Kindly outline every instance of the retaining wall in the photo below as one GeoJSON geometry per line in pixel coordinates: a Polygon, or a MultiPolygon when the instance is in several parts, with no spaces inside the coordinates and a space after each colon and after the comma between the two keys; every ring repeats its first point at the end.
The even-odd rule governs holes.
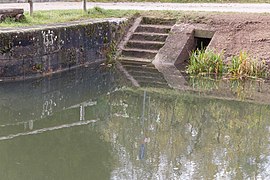
{"type": "Polygon", "coordinates": [[[101,62],[105,60],[107,54],[111,48],[111,41],[121,39],[122,28],[125,26],[126,19],[109,19],[111,20],[89,21],[77,22],[52,26],[17,29],[0,29],[0,80],[9,80],[24,79],[46,75],[52,73],[66,70],[91,63],[101,62]]]}

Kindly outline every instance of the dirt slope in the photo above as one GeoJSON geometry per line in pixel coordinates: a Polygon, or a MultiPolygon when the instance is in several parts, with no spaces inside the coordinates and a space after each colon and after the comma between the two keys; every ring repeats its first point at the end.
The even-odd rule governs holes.
{"type": "Polygon", "coordinates": [[[237,54],[241,51],[247,51],[251,55],[260,59],[263,59],[270,63],[270,14],[251,14],[243,13],[235,14],[237,13],[226,14],[204,14],[198,16],[196,22],[189,21],[188,23],[190,23],[198,27],[207,27],[216,31],[215,37],[211,43],[211,47],[212,47],[219,51],[223,50],[226,57],[230,57],[232,55],[237,54]]]}

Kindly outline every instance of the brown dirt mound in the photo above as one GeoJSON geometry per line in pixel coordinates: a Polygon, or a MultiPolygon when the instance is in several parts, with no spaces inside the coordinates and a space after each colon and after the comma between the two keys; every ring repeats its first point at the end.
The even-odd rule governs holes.
{"type": "Polygon", "coordinates": [[[192,21],[187,22],[194,25],[197,27],[207,27],[217,31],[211,43],[211,48],[214,48],[218,51],[224,51],[225,58],[229,58],[233,55],[239,54],[240,51],[245,51],[255,58],[262,59],[266,60],[270,65],[270,14],[262,14],[232,13],[230,14],[226,13],[222,14],[208,14],[198,15],[196,21],[190,22],[192,21]]]}

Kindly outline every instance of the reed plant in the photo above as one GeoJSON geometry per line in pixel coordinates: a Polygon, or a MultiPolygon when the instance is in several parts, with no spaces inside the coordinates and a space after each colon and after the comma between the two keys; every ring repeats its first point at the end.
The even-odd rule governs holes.
{"type": "Polygon", "coordinates": [[[261,61],[255,58],[253,58],[245,52],[240,52],[239,55],[235,56],[232,57],[231,62],[232,63],[228,64],[228,74],[231,78],[235,79],[252,78],[266,78],[268,75],[268,67],[265,61],[263,60],[261,61]]]}
{"type": "Polygon", "coordinates": [[[211,50],[196,50],[191,54],[190,58],[190,62],[187,68],[187,73],[190,74],[204,75],[206,74],[210,75],[212,74],[217,75],[221,75],[226,69],[224,68],[226,68],[225,64],[223,60],[223,53],[216,53],[211,50]]]}
{"type": "Polygon", "coordinates": [[[245,52],[240,52],[239,55],[234,56],[230,59],[232,60],[226,64],[225,63],[223,53],[216,53],[211,50],[204,51],[206,50],[195,50],[191,55],[189,64],[187,67],[187,73],[194,75],[222,75],[231,79],[236,79],[259,78],[267,78],[269,74],[268,66],[264,60],[260,60],[253,58],[245,52]]]}

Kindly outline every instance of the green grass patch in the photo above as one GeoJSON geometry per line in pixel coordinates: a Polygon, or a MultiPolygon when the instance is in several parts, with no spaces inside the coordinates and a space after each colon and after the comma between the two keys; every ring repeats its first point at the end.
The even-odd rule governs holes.
{"type": "Polygon", "coordinates": [[[26,18],[21,22],[17,22],[13,19],[8,18],[4,22],[0,23],[0,27],[23,27],[28,26],[43,25],[61,23],[88,19],[107,18],[111,18],[130,17],[137,13],[141,14],[143,16],[149,16],[163,18],[176,18],[179,22],[190,23],[203,23],[207,21],[206,15],[209,15],[209,13],[195,12],[171,11],[167,10],[163,11],[148,11],[126,10],[106,10],[99,7],[94,7],[85,12],[82,10],[63,10],[41,11],[34,11],[32,18],[27,11],[25,14],[26,18]]]}
{"type": "MultiPolygon", "coordinates": [[[[120,2],[153,2],[170,3],[270,3],[270,0],[86,0],[89,2],[113,2],[111,3],[120,2]]],[[[74,1],[81,2],[81,0],[72,0],[74,1]]]]}
{"type": "Polygon", "coordinates": [[[112,18],[129,17],[133,15],[139,11],[125,10],[105,10],[101,8],[97,7],[90,9],[86,12],[82,10],[65,10],[43,11],[34,11],[32,18],[27,11],[25,14],[25,19],[20,22],[16,22],[15,19],[7,18],[4,22],[0,23],[0,27],[21,27],[28,26],[41,25],[48,24],[63,23],[73,21],[89,19],[104,18],[112,18]]]}
{"type": "Polygon", "coordinates": [[[219,75],[224,73],[226,67],[224,62],[223,59],[223,54],[221,53],[216,53],[210,50],[209,51],[201,50],[196,50],[191,54],[190,59],[190,63],[187,68],[187,73],[192,74],[200,74],[204,75],[206,74],[210,75],[212,74],[219,75]]]}
{"type": "Polygon", "coordinates": [[[253,58],[245,52],[240,52],[240,54],[232,57],[230,63],[225,63],[223,53],[217,53],[211,50],[195,50],[190,57],[189,65],[187,67],[187,73],[193,75],[217,75],[225,77],[229,77],[231,79],[236,79],[259,78],[267,78],[269,74],[268,71],[268,66],[264,60],[260,60],[253,58]]]}
{"type": "Polygon", "coordinates": [[[154,2],[171,3],[270,3],[270,0],[157,0],[159,1],[155,0],[122,0],[87,0],[90,2],[154,2]]]}

